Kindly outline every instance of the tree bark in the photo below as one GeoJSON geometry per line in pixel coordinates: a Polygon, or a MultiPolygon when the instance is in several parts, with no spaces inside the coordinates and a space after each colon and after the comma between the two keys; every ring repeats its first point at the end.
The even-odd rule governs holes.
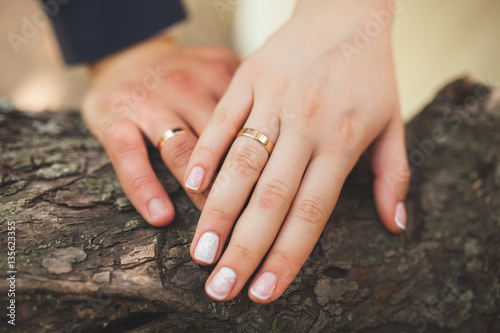
{"type": "Polygon", "coordinates": [[[3,258],[0,263],[2,305],[8,305],[9,271],[15,270],[16,318],[15,326],[8,324],[9,318],[2,315],[1,329],[23,332],[330,332],[500,332],[500,194],[500,119],[499,92],[465,78],[447,85],[425,109],[407,125],[407,144],[412,174],[410,191],[407,200],[408,228],[401,236],[388,233],[378,220],[373,201],[371,170],[364,155],[347,180],[338,203],[315,249],[292,284],[281,298],[271,304],[263,305],[250,302],[245,289],[235,300],[217,303],[204,294],[204,283],[212,268],[199,266],[190,258],[189,248],[199,215],[178,184],[165,168],[154,148],[149,149],[151,160],[175,205],[176,219],[169,227],[155,228],[147,224],[129,203],[101,146],[86,131],[77,112],[42,113],[20,112],[3,105],[0,109],[0,200],[2,256],[7,259],[8,221],[16,224],[15,269],[3,258]]]}

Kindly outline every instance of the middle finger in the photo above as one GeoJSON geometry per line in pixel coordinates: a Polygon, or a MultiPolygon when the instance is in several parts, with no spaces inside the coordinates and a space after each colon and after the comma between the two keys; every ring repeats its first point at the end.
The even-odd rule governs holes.
{"type": "Polygon", "coordinates": [[[289,209],[299,186],[303,174],[311,155],[310,148],[297,136],[281,136],[272,155],[260,177],[250,201],[238,221],[234,229],[228,246],[207,284],[206,290],[211,297],[218,300],[227,299],[231,295],[236,295],[259,264],[272,244],[289,209]],[[237,277],[232,288],[221,288],[219,272],[231,272],[237,277]]]}

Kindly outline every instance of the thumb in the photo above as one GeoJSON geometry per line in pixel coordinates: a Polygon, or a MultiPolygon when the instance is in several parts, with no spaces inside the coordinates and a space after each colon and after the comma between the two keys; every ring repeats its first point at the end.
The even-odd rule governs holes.
{"type": "Polygon", "coordinates": [[[370,148],[372,168],[375,175],[374,190],[376,208],[383,223],[388,230],[394,233],[398,233],[406,228],[406,210],[404,201],[409,185],[410,173],[405,145],[404,128],[402,120],[399,115],[394,117],[370,148]]]}

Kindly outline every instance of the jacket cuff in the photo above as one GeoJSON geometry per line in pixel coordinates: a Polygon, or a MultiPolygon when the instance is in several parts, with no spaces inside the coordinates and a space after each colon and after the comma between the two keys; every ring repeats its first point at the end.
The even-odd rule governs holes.
{"type": "Polygon", "coordinates": [[[185,13],[180,1],[176,0],[42,0],[45,11],[52,21],[65,63],[72,64],[94,61],[132,45],[148,38],[156,34],[160,31],[185,18],[185,13]]]}

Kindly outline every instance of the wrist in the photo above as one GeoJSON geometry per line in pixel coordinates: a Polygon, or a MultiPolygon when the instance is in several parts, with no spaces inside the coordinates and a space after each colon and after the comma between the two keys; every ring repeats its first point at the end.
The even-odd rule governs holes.
{"type": "Polygon", "coordinates": [[[295,11],[288,23],[269,40],[268,45],[272,45],[276,48],[287,49],[299,59],[311,59],[321,54],[337,48],[344,43],[352,44],[356,41],[358,35],[366,35],[370,45],[386,47],[391,45],[391,30],[393,17],[397,10],[393,0],[299,0],[295,11]]]}
{"type": "Polygon", "coordinates": [[[348,1],[342,0],[300,0],[297,5],[295,12],[289,23],[296,25],[299,29],[306,30],[309,36],[318,36],[338,40],[343,39],[342,36],[349,36],[357,29],[376,29],[383,33],[385,32],[390,33],[392,25],[393,17],[397,9],[394,0],[352,0],[348,1]]]}
{"type": "MultiPolygon", "coordinates": [[[[139,60],[143,54],[153,55],[161,52],[163,54],[172,52],[178,48],[176,41],[172,34],[169,31],[152,37],[132,46],[109,55],[94,62],[89,63],[88,67],[91,78],[96,77],[103,69],[113,65],[124,65],[136,64],[136,61],[130,62],[127,60],[139,60]]],[[[144,61],[149,61],[150,57],[142,57],[144,61]]]]}
{"type": "Polygon", "coordinates": [[[344,23],[350,21],[363,22],[372,18],[371,11],[387,11],[393,15],[397,7],[394,0],[351,0],[347,1],[343,0],[299,0],[297,4],[293,17],[299,17],[304,16],[309,18],[311,22],[316,22],[322,24],[333,25],[339,21],[344,23]]]}

